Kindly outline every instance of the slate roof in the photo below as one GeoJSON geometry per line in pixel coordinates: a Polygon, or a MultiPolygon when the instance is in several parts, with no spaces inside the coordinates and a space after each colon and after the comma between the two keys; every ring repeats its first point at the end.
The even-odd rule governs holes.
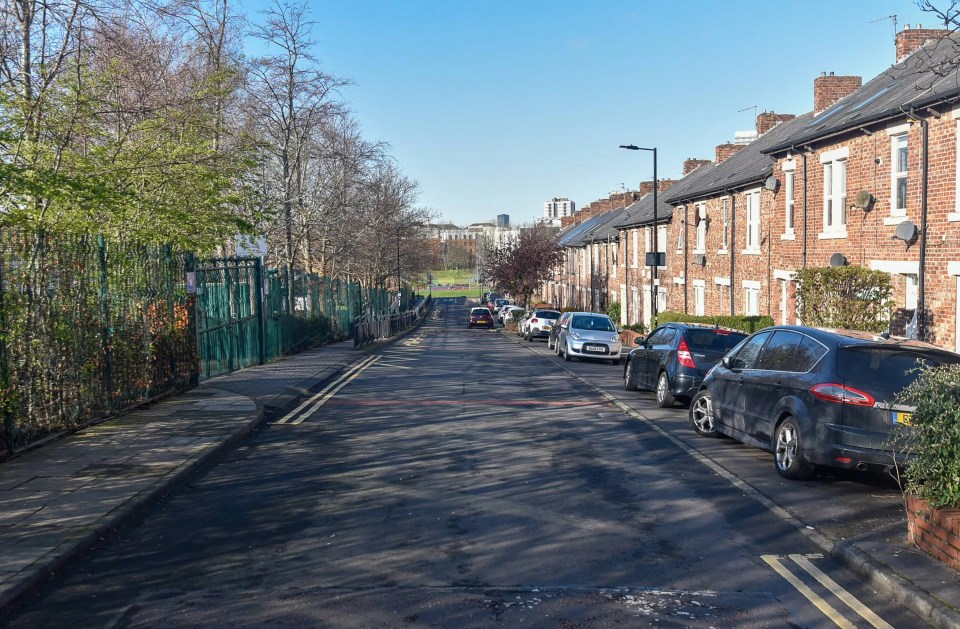
{"type": "Polygon", "coordinates": [[[710,197],[727,190],[736,190],[752,184],[761,183],[773,173],[773,159],[763,151],[779,143],[805,126],[812,118],[812,113],[808,113],[778,125],[720,163],[708,166],[702,166],[666,191],[663,195],[667,203],[678,204],[701,198],[710,197]]]}
{"type": "MultiPolygon", "coordinates": [[[[647,193],[641,198],[625,208],[615,223],[611,227],[618,230],[625,228],[653,223],[653,193],[647,193]]],[[[665,191],[657,195],[657,223],[662,223],[672,218],[673,210],[672,206],[664,202],[665,191]]]]}
{"type": "Polygon", "coordinates": [[[580,247],[588,244],[617,238],[618,231],[612,227],[625,208],[619,208],[602,214],[593,216],[579,224],[580,229],[569,232],[560,239],[561,246],[568,247],[580,247]]]}
{"type": "Polygon", "coordinates": [[[902,118],[912,107],[921,110],[935,104],[957,100],[960,96],[960,65],[956,62],[960,54],[960,36],[955,35],[950,38],[935,40],[920,48],[903,61],[893,66],[803,125],[796,127],[794,132],[766,148],[766,153],[774,153],[873,123],[895,118],[902,118]]]}

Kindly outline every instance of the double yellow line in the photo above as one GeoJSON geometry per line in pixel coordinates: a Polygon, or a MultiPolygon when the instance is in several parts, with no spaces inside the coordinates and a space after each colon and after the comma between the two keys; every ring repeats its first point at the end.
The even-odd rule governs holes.
{"type": "Polygon", "coordinates": [[[336,380],[302,403],[296,408],[275,423],[297,425],[303,422],[345,386],[380,359],[381,355],[375,355],[367,358],[350,368],[336,380]]]}
{"type": "MultiPolygon", "coordinates": [[[[788,558],[805,571],[852,610],[877,629],[893,629],[893,627],[878,616],[854,597],[841,586],[815,566],[807,557],[797,554],[790,554],[788,558]]],[[[772,555],[762,555],[762,559],[782,577],[839,627],[846,629],[856,629],[854,625],[824,599],[817,594],[787,568],[778,556],[772,555]]]]}

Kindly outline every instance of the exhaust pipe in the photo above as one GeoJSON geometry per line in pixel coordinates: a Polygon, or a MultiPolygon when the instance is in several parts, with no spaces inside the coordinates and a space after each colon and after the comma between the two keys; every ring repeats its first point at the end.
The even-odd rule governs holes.
{"type": "Polygon", "coordinates": [[[868,464],[864,463],[865,462],[861,462],[856,465],[856,469],[861,472],[867,471],[868,469],[868,464]]]}

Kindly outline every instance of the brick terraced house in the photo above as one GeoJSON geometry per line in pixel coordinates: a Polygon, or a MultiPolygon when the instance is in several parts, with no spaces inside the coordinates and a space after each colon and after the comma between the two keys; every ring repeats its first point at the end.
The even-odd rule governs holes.
{"type": "MultiPolygon", "coordinates": [[[[894,334],[909,334],[960,352],[958,301],[960,286],[960,77],[956,62],[960,40],[946,31],[908,28],[896,35],[898,63],[864,85],[859,77],[824,74],[814,80],[814,111],[798,117],[768,113],[757,117],[757,139],[744,146],[729,144],[718,146],[715,163],[688,159],[682,179],[669,189],[661,187],[658,206],[658,242],[667,259],[656,280],[657,311],[670,310],[698,314],[759,314],[772,316],[777,323],[796,323],[794,273],[804,267],[854,264],[891,273],[897,306],[890,329],[894,334]]],[[[645,265],[645,254],[652,250],[652,195],[648,194],[617,207],[618,215],[603,223],[569,226],[564,234],[578,258],[564,267],[566,275],[549,284],[548,290],[570,287],[555,304],[587,308],[619,300],[623,324],[651,323],[650,268],[645,265]],[[602,284],[605,298],[595,291],[602,284]]]]}

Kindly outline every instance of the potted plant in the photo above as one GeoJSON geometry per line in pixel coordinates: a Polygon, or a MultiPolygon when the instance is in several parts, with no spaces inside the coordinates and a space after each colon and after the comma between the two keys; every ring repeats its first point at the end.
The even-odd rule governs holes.
{"type": "Polygon", "coordinates": [[[894,445],[908,455],[910,463],[905,470],[899,470],[901,485],[904,490],[909,541],[923,551],[956,569],[960,569],[960,459],[960,364],[933,368],[921,366],[919,377],[902,393],[898,402],[915,406],[909,426],[894,433],[894,445]]]}

